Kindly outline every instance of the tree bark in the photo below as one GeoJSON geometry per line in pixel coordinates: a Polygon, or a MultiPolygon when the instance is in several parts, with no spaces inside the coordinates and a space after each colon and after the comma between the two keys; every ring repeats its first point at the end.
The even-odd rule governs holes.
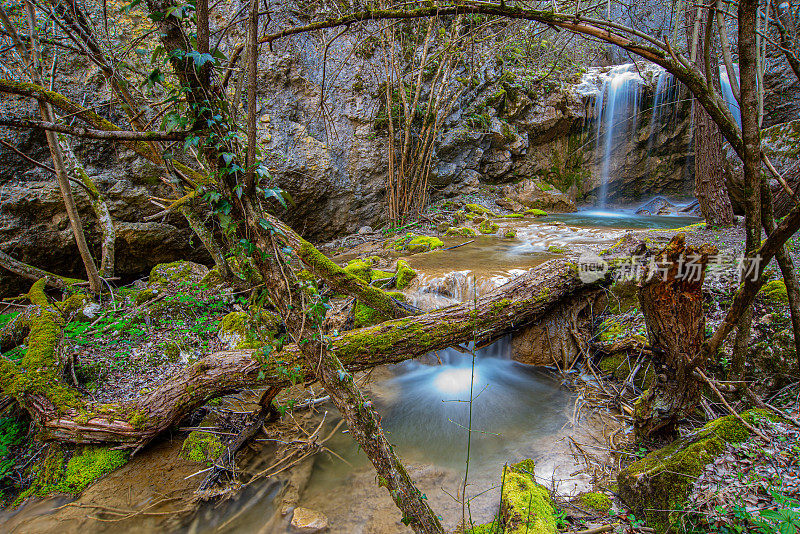
{"type": "MultiPolygon", "coordinates": [[[[723,137],[719,127],[696,98],[693,109],[695,160],[695,195],[699,203],[703,217],[709,226],[720,227],[729,227],[735,222],[730,199],[726,191],[724,178],[723,137]]],[[[695,31],[692,37],[693,41],[690,45],[694,53],[695,67],[700,71],[706,63],[705,73],[709,90],[718,85],[715,81],[718,76],[708,79],[711,75],[708,66],[713,56],[711,48],[712,39],[700,39],[699,32],[695,31]]],[[[695,30],[704,25],[710,31],[712,19],[708,8],[693,6],[690,9],[689,19],[694,21],[695,30]]]]}
{"type": "Polygon", "coordinates": [[[702,349],[705,332],[705,317],[703,307],[702,287],[709,255],[715,253],[715,249],[708,247],[697,248],[685,245],[685,234],[677,234],[657,257],[659,267],[648,269],[639,285],[638,296],[647,327],[649,342],[656,357],[656,369],[657,377],[653,385],[636,401],[635,418],[635,430],[638,436],[672,435],[676,434],[678,421],[697,406],[700,400],[700,386],[691,373],[697,368],[703,369],[705,365],[702,349]]]}

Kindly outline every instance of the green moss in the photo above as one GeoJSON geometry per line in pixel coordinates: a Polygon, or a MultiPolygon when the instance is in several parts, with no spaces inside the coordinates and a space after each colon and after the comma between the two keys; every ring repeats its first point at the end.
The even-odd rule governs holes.
{"type": "Polygon", "coordinates": [[[476,234],[475,230],[465,227],[450,227],[445,233],[446,236],[457,236],[470,237],[474,237],[476,234]]]}
{"type": "Polygon", "coordinates": [[[59,412],[82,406],[78,393],[73,388],[63,385],[57,349],[64,324],[64,320],[61,314],[49,301],[44,291],[46,281],[42,279],[33,284],[27,296],[33,306],[26,321],[29,328],[26,351],[16,363],[4,358],[0,358],[0,388],[6,393],[20,400],[25,394],[41,395],[50,400],[59,412]]]}
{"type": "Polygon", "coordinates": [[[508,229],[503,234],[505,238],[515,238],[516,236],[516,230],[515,230],[512,228],[508,229]]]}
{"type": "Polygon", "coordinates": [[[478,228],[479,232],[483,234],[493,234],[497,232],[499,228],[498,224],[494,223],[490,220],[485,220],[481,222],[478,228]]]}
{"type": "MultiPolygon", "coordinates": [[[[632,371],[630,359],[619,353],[605,357],[598,362],[598,367],[603,373],[612,375],[616,379],[620,381],[626,380],[632,371]]],[[[655,378],[655,374],[651,367],[646,367],[639,370],[634,378],[633,383],[641,389],[646,389],[650,387],[655,378]]]]}
{"type": "Polygon", "coordinates": [[[412,281],[416,278],[417,274],[409,265],[405,260],[398,260],[395,273],[396,279],[396,288],[400,290],[407,288],[412,281]]]}
{"type": "Polygon", "coordinates": [[[406,246],[409,251],[413,253],[430,251],[442,247],[444,243],[439,238],[426,236],[418,236],[410,241],[406,246]]]}
{"type": "Polygon", "coordinates": [[[555,508],[548,490],[543,486],[535,482],[534,473],[535,466],[533,460],[528,459],[511,466],[504,466],[503,470],[501,504],[499,516],[492,522],[484,525],[477,525],[464,531],[470,534],[487,534],[497,532],[502,532],[506,534],[555,534],[557,527],[555,508]]]}
{"type": "Polygon", "coordinates": [[[372,280],[372,261],[359,259],[355,259],[349,261],[347,266],[343,267],[344,271],[351,275],[356,277],[365,282],[368,283],[372,280]]]}
{"type": "Polygon", "coordinates": [[[611,499],[605,494],[597,492],[589,492],[580,495],[580,502],[586,507],[601,514],[607,514],[611,507],[611,499]]]}
{"type": "Polygon", "coordinates": [[[520,213],[512,213],[510,214],[505,214],[500,216],[501,218],[514,219],[520,219],[524,217],[524,214],[520,213]]]}
{"type": "Polygon", "coordinates": [[[177,261],[172,263],[158,264],[152,268],[149,277],[149,283],[159,285],[167,285],[171,282],[189,281],[193,271],[191,263],[186,261],[177,261]]]}
{"type": "Polygon", "coordinates": [[[505,477],[502,494],[504,512],[505,534],[548,534],[556,532],[556,522],[553,504],[548,490],[543,486],[535,482],[533,476],[533,460],[527,460],[505,470],[505,477]]]}
{"type": "Polygon", "coordinates": [[[148,288],[141,291],[136,294],[134,301],[134,305],[138,306],[153,299],[159,295],[160,291],[157,289],[152,289],[148,288]]]}
{"type": "Polygon", "coordinates": [[[430,236],[416,235],[410,232],[405,235],[389,243],[388,247],[393,249],[398,252],[408,251],[413,253],[426,252],[443,246],[444,244],[439,238],[430,236]]]}
{"type": "Polygon", "coordinates": [[[484,215],[490,217],[496,217],[495,213],[483,206],[476,204],[466,204],[465,208],[468,212],[479,215],[484,215]]]}
{"type": "Polygon", "coordinates": [[[77,315],[80,310],[81,310],[89,303],[93,300],[89,295],[79,293],[70,296],[62,302],[55,303],[56,306],[66,318],[71,318],[77,315]]]}
{"type": "Polygon", "coordinates": [[[205,288],[213,288],[224,284],[224,280],[218,268],[214,267],[207,272],[200,280],[199,285],[205,288]]]}
{"type": "Polygon", "coordinates": [[[248,349],[259,348],[266,342],[272,339],[278,328],[279,319],[271,313],[257,308],[251,308],[251,314],[240,312],[232,312],[223,317],[220,323],[217,335],[222,342],[233,348],[240,349],[248,349]]]}
{"type": "MultiPolygon", "coordinates": [[[[367,306],[360,302],[356,302],[354,309],[354,327],[359,328],[369,326],[382,322],[390,318],[367,306]]],[[[387,292],[387,295],[401,301],[405,301],[405,297],[402,293],[396,292],[387,292]]]]}
{"type": "Polygon", "coordinates": [[[540,209],[528,209],[523,213],[526,215],[530,215],[536,217],[540,217],[547,216],[547,212],[544,211],[540,209]]]}
{"type": "Polygon", "coordinates": [[[75,494],[80,492],[91,483],[123,465],[127,462],[129,455],[128,451],[117,450],[105,447],[96,447],[92,446],[85,448],[70,459],[66,466],[63,479],[58,487],[58,491],[75,494]]]}
{"type": "Polygon", "coordinates": [[[64,463],[65,453],[60,447],[52,446],[42,460],[32,465],[30,472],[33,478],[31,485],[14,501],[13,506],[18,505],[28,497],[34,495],[42,497],[57,493],[78,494],[94,481],[125,464],[129,456],[129,452],[106,447],[90,446],[85,447],[73,454],[68,462],[64,463]]]}
{"type": "Polygon", "coordinates": [[[784,280],[775,280],[769,282],[763,286],[760,292],[767,301],[776,304],[788,304],[788,295],[786,286],[784,280]]]}
{"type": "Polygon", "coordinates": [[[225,447],[217,436],[213,433],[197,431],[192,431],[184,441],[179,456],[187,460],[200,463],[216,460],[224,452],[225,447]]]}
{"type": "Polygon", "coordinates": [[[548,247],[548,252],[555,254],[564,254],[566,251],[566,249],[551,245],[551,246],[548,247]]]}
{"type": "MultiPolygon", "coordinates": [[[[618,476],[620,494],[623,500],[631,506],[637,517],[646,517],[648,526],[654,527],[658,533],[667,532],[675,522],[683,509],[688,492],[695,479],[703,472],[704,468],[725,450],[726,443],[734,443],[746,440],[749,436],[749,431],[737,418],[731,415],[707,423],[701,430],[690,436],[682,438],[661,449],[655,451],[625,468],[618,476]]],[[[752,425],[763,417],[772,417],[762,410],[751,410],[740,415],[752,425]]]]}
{"type": "Polygon", "coordinates": [[[141,411],[137,411],[130,415],[128,420],[132,427],[138,430],[141,430],[145,428],[147,422],[147,418],[141,411]]]}

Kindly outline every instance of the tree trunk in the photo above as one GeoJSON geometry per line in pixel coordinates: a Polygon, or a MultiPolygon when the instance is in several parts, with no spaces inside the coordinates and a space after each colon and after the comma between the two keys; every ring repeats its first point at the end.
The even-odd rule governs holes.
{"type": "MultiPolygon", "coordinates": [[[[28,408],[45,438],[74,443],[113,443],[134,446],[148,441],[175,424],[183,417],[210,399],[249,388],[290,386],[285,369],[297,369],[310,379],[314,376],[314,366],[309,366],[296,344],[288,344],[262,364],[254,358],[255,351],[226,351],[213,354],[177,372],[150,393],[137,399],[116,404],[92,404],[71,388],[68,395],[51,396],[49,387],[24,381],[27,372],[23,365],[0,358],[0,387],[28,408]]],[[[488,342],[524,325],[546,319],[559,304],[595,291],[598,284],[605,284],[608,278],[595,284],[585,284],[575,274],[574,268],[567,260],[553,260],[512,280],[473,303],[454,306],[413,317],[393,320],[331,337],[328,350],[339,359],[348,373],[366,370],[378,365],[398,362],[475,339],[477,343],[488,342]]],[[[51,312],[57,311],[46,300],[40,284],[30,291],[31,298],[51,312]]],[[[47,343],[56,343],[59,337],[55,334],[47,343]]],[[[54,324],[57,332],[61,324],[54,324]]],[[[51,385],[58,386],[57,378],[51,385]]]]}
{"type": "MultiPolygon", "coordinates": [[[[720,227],[731,226],[735,221],[730,199],[726,191],[724,178],[723,137],[719,127],[696,98],[693,108],[693,141],[695,149],[695,195],[699,203],[703,217],[709,226],[720,227]]],[[[707,55],[713,56],[712,51],[707,49],[708,41],[700,38],[699,31],[692,35],[693,42],[690,47],[695,50],[694,65],[698,70],[702,70],[703,60],[707,55]]],[[[688,26],[698,28],[704,26],[708,27],[709,8],[691,6],[690,17],[695,23],[688,26]]],[[[717,75],[707,81],[710,87],[719,85],[715,82],[717,75]]],[[[717,64],[715,58],[712,63],[717,64]]],[[[706,72],[706,77],[711,73],[706,72]]]]}
{"type": "Polygon", "coordinates": [[[701,351],[705,333],[705,318],[703,308],[702,287],[709,255],[717,252],[714,248],[685,246],[685,234],[677,234],[657,257],[658,267],[648,269],[640,283],[638,296],[647,327],[649,342],[656,357],[657,380],[636,402],[635,425],[637,436],[674,435],[679,420],[696,407],[700,399],[700,386],[691,373],[696,368],[704,368],[705,360],[701,351]]]}

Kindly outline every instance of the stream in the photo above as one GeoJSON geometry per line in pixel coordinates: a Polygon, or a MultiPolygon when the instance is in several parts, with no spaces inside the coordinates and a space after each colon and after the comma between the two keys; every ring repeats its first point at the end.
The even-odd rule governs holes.
{"type": "MultiPolygon", "coordinates": [[[[590,442],[603,434],[602,422],[588,419],[572,424],[575,395],[563,387],[556,373],[514,362],[508,337],[466,354],[450,348],[417,360],[383,367],[359,379],[376,404],[385,432],[408,468],[411,476],[449,530],[457,525],[465,512],[477,524],[490,521],[497,508],[502,464],[533,458],[539,482],[557,486],[560,494],[573,494],[590,489],[588,477],[579,473],[582,465],[573,456],[568,438],[590,442]],[[459,501],[469,453],[469,470],[466,491],[470,504],[464,511],[459,501]]],[[[183,532],[194,534],[233,532],[279,534],[296,532],[289,524],[292,514],[280,515],[282,482],[266,478],[239,491],[233,498],[217,503],[196,505],[191,494],[202,477],[189,477],[200,468],[177,459],[180,442],[167,440],[135,457],[132,461],[85,491],[70,507],[63,498],[28,503],[19,510],[0,514],[0,524],[10,532],[115,532],[183,532]],[[148,513],[111,523],[90,519],[92,502],[112,507],[148,508],[148,513]],[[184,505],[184,514],[174,513],[176,500],[184,505]]],[[[479,235],[470,243],[456,248],[411,256],[407,260],[420,275],[406,293],[412,303],[427,310],[469,300],[498,286],[514,276],[559,255],[561,249],[606,248],[631,229],[676,228],[695,223],[699,219],[682,217],[643,217],[621,212],[580,212],[533,219],[497,221],[517,231],[515,239],[479,235]]],[[[311,459],[297,505],[326,515],[333,534],[389,534],[409,532],[386,490],[377,486],[375,471],[342,426],[325,443],[326,449],[311,459]]],[[[330,404],[317,407],[325,436],[335,430],[339,415],[330,404]]],[[[244,469],[251,471],[269,463],[276,447],[265,444],[244,469]]],[[[445,247],[454,246],[473,238],[445,238],[445,247]]]]}

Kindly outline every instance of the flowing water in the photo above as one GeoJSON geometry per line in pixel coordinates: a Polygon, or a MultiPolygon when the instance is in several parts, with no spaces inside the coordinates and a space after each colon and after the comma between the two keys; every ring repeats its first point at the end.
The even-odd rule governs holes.
{"type": "MultiPolygon", "coordinates": [[[[498,506],[501,465],[529,458],[536,460],[536,473],[541,482],[559,481],[561,493],[575,493],[589,486],[570,450],[568,438],[592,441],[592,423],[570,426],[574,398],[555,375],[513,361],[508,338],[468,354],[450,348],[414,361],[376,369],[366,387],[381,416],[384,429],[423,494],[450,529],[462,518],[462,508],[458,501],[467,464],[467,437],[471,436],[469,453],[468,512],[477,523],[489,521],[498,506]]],[[[83,493],[73,508],[58,508],[64,500],[52,499],[28,505],[0,519],[0,523],[16,533],[52,532],[55,527],[67,532],[184,532],[188,534],[235,532],[270,534],[290,533],[291,512],[283,517],[279,512],[283,483],[269,479],[246,487],[231,499],[199,506],[190,499],[199,478],[188,477],[200,468],[178,459],[179,441],[151,448],[83,493]],[[120,522],[99,522],[90,518],[96,510],[93,506],[147,510],[147,514],[129,517],[120,522]],[[180,521],[170,521],[169,510],[176,510],[180,521]]],[[[511,277],[561,254],[561,249],[606,248],[631,229],[680,227],[698,220],[679,217],[639,217],[626,212],[593,212],[552,215],[539,219],[499,220],[503,225],[515,227],[517,237],[510,239],[486,236],[446,239],[446,247],[462,246],[407,258],[420,275],[407,293],[411,301],[427,310],[469,300],[502,284],[511,277]]],[[[378,487],[374,470],[346,432],[340,428],[326,444],[327,450],[315,456],[298,505],[324,513],[330,521],[332,534],[397,534],[408,531],[386,490],[378,487]]],[[[265,445],[248,463],[251,473],[274,462],[275,445],[265,445]]],[[[331,405],[322,405],[319,413],[327,412],[323,434],[333,431],[338,415],[331,405]]]]}

